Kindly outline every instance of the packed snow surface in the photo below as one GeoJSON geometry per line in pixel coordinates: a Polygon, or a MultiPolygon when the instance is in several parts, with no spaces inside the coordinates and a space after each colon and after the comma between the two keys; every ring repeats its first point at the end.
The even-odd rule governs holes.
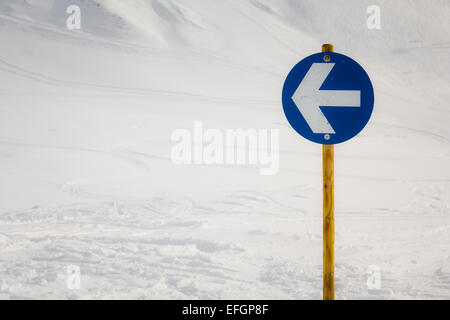
{"type": "Polygon", "coordinates": [[[152,299],[320,299],[322,294],[322,183],[321,146],[303,139],[290,128],[281,108],[281,91],[287,73],[301,59],[320,50],[321,44],[332,42],[336,51],[352,57],[364,67],[374,84],[375,108],[368,126],[355,139],[335,146],[336,299],[450,299],[450,27],[450,1],[444,0],[425,1],[201,0],[1,0],[0,11],[0,299],[40,298],[73,299],[137,298],[152,299]],[[194,121],[201,121],[206,128],[280,129],[280,165],[276,175],[262,175],[255,165],[174,165],[171,160],[172,134],[176,128],[192,130],[194,121]],[[66,28],[67,7],[74,4],[81,8],[81,30],[66,28]],[[380,6],[381,29],[369,30],[366,25],[368,5],[380,6]],[[70,286],[73,266],[80,268],[80,288],[70,286]]]}

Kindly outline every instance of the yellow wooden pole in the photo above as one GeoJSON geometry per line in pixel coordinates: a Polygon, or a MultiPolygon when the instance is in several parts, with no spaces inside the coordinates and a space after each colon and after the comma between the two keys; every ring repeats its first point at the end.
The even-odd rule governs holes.
{"type": "MultiPolygon", "coordinates": [[[[334,300],[334,240],[335,236],[334,227],[334,145],[326,145],[324,144],[322,148],[323,174],[323,300],[334,300]]],[[[333,44],[324,44],[322,47],[322,52],[333,52],[333,44]]]]}

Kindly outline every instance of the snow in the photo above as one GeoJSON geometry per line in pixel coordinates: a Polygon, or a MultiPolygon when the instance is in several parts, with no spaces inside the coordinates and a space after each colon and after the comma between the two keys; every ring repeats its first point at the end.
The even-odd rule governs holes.
{"type": "Polygon", "coordinates": [[[123,298],[168,299],[321,299],[322,290],[322,240],[321,147],[302,139],[290,128],[281,108],[281,89],[288,71],[302,58],[319,51],[322,43],[333,42],[336,51],[354,57],[369,73],[375,88],[375,109],[367,128],[354,139],[335,147],[336,229],[336,299],[450,299],[450,126],[450,64],[448,60],[450,3],[446,1],[380,1],[382,30],[368,30],[366,9],[373,1],[229,0],[225,1],[95,0],[3,0],[0,5],[0,257],[0,298],[114,299],[123,298]],[[278,174],[264,177],[256,166],[219,165],[173,165],[170,158],[172,146],[171,135],[176,128],[192,129],[197,119],[210,128],[280,129],[280,166],[278,174]],[[67,7],[75,3],[81,7],[81,30],[66,29],[67,7]],[[73,265],[80,266],[81,288],[71,290],[67,285],[67,267],[73,265]],[[369,267],[378,266],[381,278],[379,290],[367,287],[369,267]]]}

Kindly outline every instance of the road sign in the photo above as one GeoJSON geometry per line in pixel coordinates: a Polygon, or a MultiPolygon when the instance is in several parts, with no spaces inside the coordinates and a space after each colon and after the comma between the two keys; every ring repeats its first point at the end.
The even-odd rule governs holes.
{"type": "Polygon", "coordinates": [[[349,140],[358,134],[366,125],[372,113],[374,101],[373,87],[367,74],[361,66],[354,60],[342,54],[331,52],[321,52],[309,56],[299,62],[290,72],[285,81],[282,94],[282,100],[284,112],[290,124],[300,135],[309,140],[321,144],[336,144],[349,140]]]}
{"type": "Polygon", "coordinates": [[[354,137],[365,127],[373,111],[374,95],[372,84],[364,69],[356,62],[345,55],[334,53],[334,48],[332,44],[323,44],[322,52],[311,55],[302,60],[291,70],[286,79],[283,87],[282,98],[283,109],[290,124],[300,135],[311,141],[322,144],[323,192],[323,300],[334,300],[334,271],[335,267],[334,250],[335,233],[334,214],[334,145],[348,140],[354,137]]]}

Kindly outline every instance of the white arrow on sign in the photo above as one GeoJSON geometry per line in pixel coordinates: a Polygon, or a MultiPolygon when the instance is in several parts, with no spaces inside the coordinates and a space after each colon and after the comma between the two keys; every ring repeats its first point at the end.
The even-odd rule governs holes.
{"type": "Polygon", "coordinates": [[[360,98],[361,92],[358,90],[319,90],[319,89],[336,63],[313,63],[292,97],[294,102],[311,129],[315,133],[333,134],[335,132],[320,108],[321,106],[340,107],[360,107],[360,98]]]}

